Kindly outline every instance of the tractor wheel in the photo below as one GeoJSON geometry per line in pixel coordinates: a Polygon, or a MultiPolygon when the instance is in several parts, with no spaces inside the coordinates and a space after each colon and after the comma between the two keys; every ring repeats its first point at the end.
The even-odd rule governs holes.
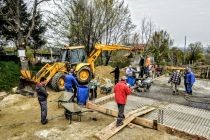
{"type": "Polygon", "coordinates": [[[92,74],[90,68],[86,66],[84,66],[77,72],[76,77],[77,75],[77,79],[79,83],[79,84],[83,85],[88,84],[92,77],[92,74]]]}
{"type": "Polygon", "coordinates": [[[62,73],[58,72],[60,73],[56,73],[52,79],[51,84],[52,88],[56,91],[58,92],[61,91],[65,90],[64,84],[65,80],[65,78],[66,74],[62,73]]]}

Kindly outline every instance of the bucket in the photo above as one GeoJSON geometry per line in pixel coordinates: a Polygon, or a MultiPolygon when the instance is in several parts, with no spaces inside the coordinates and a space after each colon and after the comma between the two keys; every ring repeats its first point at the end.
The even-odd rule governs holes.
{"type": "Polygon", "coordinates": [[[85,105],[87,101],[89,94],[89,90],[88,86],[78,86],[77,93],[77,100],[78,104],[83,105],[85,105]]]}
{"type": "Polygon", "coordinates": [[[127,82],[130,86],[134,86],[134,85],[136,81],[136,79],[134,77],[130,76],[127,78],[127,82]]]}

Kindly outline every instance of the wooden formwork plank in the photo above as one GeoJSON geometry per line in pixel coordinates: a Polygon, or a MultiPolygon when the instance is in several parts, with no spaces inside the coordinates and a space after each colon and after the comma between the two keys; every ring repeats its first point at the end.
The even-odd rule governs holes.
{"type": "Polygon", "coordinates": [[[96,104],[105,104],[105,103],[110,101],[114,99],[114,94],[111,94],[97,99],[93,102],[96,104]]]}
{"type": "Polygon", "coordinates": [[[91,102],[88,102],[86,105],[87,108],[98,111],[99,112],[104,113],[108,115],[110,115],[116,117],[118,116],[118,112],[114,110],[108,109],[102,106],[95,104],[91,102]]]}
{"type": "MultiPolygon", "coordinates": [[[[178,136],[185,136],[193,139],[200,140],[207,140],[209,139],[202,136],[200,136],[193,134],[191,134],[181,130],[174,128],[169,127],[171,126],[161,125],[163,124],[158,124],[157,126],[157,130],[162,132],[166,132],[166,133],[178,136]]],[[[117,111],[109,109],[99,105],[93,104],[95,103],[88,102],[87,105],[88,108],[91,109],[95,110],[102,113],[116,117],[117,117],[118,113],[117,111]]],[[[141,117],[136,117],[135,119],[131,121],[131,123],[135,123],[135,124],[150,128],[154,128],[154,124],[153,120],[149,120],[141,117]]]]}
{"type": "Polygon", "coordinates": [[[140,108],[136,110],[132,111],[128,114],[125,116],[127,116],[123,122],[123,125],[118,127],[116,127],[116,121],[115,121],[97,133],[94,135],[101,140],[106,140],[113,136],[115,134],[122,129],[127,125],[133,120],[137,117],[145,114],[154,110],[156,108],[151,107],[147,108],[149,107],[142,107],[144,108],[140,108]]]}

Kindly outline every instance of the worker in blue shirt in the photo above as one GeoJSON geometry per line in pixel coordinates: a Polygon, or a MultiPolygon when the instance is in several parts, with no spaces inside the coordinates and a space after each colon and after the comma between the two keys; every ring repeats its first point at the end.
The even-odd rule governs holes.
{"type": "Polygon", "coordinates": [[[79,85],[74,75],[73,76],[74,70],[75,69],[71,69],[69,74],[67,76],[66,74],[65,81],[65,89],[68,93],[69,92],[73,93],[73,95],[71,99],[69,100],[71,101],[75,102],[74,101],[75,96],[76,98],[77,88],[79,85]]]}
{"type": "Polygon", "coordinates": [[[187,92],[188,94],[192,95],[192,89],[193,85],[195,82],[195,76],[191,70],[190,68],[187,69],[186,78],[187,92]]]}

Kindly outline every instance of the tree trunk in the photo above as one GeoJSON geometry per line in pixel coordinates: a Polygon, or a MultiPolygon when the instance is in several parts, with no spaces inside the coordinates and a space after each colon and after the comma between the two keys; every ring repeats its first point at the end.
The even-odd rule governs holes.
{"type": "Polygon", "coordinates": [[[36,57],[36,51],[35,47],[33,48],[34,52],[33,51],[34,60],[36,57]]]}
{"type": "Polygon", "coordinates": [[[105,65],[106,67],[109,63],[109,61],[111,57],[112,52],[111,50],[110,53],[109,52],[106,58],[105,65]]]}

